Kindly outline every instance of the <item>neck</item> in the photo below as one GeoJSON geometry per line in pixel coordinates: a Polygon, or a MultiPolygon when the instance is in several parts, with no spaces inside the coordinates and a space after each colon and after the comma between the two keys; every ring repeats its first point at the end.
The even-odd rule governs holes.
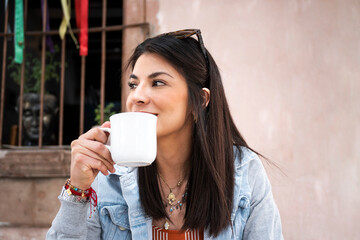
{"type": "Polygon", "coordinates": [[[189,159],[191,151],[192,142],[191,137],[191,129],[188,131],[182,131],[180,137],[179,135],[173,136],[168,136],[165,138],[158,139],[157,156],[157,169],[159,173],[166,181],[170,186],[175,186],[179,180],[183,180],[188,177],[189,167],[189,159]]]}

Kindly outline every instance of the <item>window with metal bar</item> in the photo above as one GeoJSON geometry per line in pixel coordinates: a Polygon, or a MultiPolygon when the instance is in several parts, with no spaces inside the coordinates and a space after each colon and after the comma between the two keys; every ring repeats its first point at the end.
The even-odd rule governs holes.
{"type": "MultiPolygon", "coordinates": [[[[1,53],[1,69],[0,148],[16,149],[28,147],[46,148],[56,146],[60,148],[67,146],[80,134],[106,120],[106,114],[121,111],[121,86],[122,46],[122,30],[126,28],[148,28],[148,23],[143,23],[128,25],[122,25],[122,18],[123,6],[122,1],[113,1],[99,0],[89,1],[88,24],[88,56],[79,56],[79,49],[67,30],[64,40],[60,39],[58,30],[63,18],[63,14],[60,1],[34,1],[24,0],[23,10],[24,24],[24,48],[22,64],[14,63],[14,1],[8,1],[8,6],[0,5],[0,12],[4,13],[0,23],[0,27],[3,31],[0,35],[1,53]]],[[[74,4],[72,7],[70,24],[76,37],[79,32],[75,18],[74,4]]]]}

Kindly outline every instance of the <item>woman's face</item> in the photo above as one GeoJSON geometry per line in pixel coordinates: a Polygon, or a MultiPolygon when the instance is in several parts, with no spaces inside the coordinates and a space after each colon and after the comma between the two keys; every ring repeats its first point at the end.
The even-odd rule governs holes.
{"type": "Polygon", "coordinates": [[[129,82],[130,92],[126,103],[128,111],[135,112],[146,112],[154,114],[158,116],[157,127],[157,134],[158,138],[169,136],[176,136],[184,130],[190,131],[192,123],[188,109],[188,90],[186,81],[184,77],[163,58],[155,54],[143,54],[138,59],[130,76],[129,82]]]}

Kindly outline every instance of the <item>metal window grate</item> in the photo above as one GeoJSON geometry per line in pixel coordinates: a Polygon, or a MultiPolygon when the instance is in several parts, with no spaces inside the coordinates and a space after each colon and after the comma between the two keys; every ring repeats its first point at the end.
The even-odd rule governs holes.
{"type": "MultiPolygon", "coordinates": [[[[106,53],[107,33],[111,32],[120,31],[129,28],[139,28],[143,29],[144,35],[147,35],[149,30],[149,24],[145,22],[136,24],[122,25],[123,24],[107,26],[107,12],[108,8],[106,0],[101,1],[102,14],[101,15],[101,26],[91,26],[89,20],[89,27],[88,31],[90,40],[92,34],[101,33],[101,40],[100,91],[100,111],[101,121],[105,120],[104,119],[105,91],[106,81],[106,53]]],[[[43,124],[44,104],[45,82],[46,52],[46,36],[57,36],[59,31],[55,30],[46,31],[46,15],[48,15],[47,9],[48,1],[44,0],[42,28],[42,31],[28,31],[24,28],[25,34],[25,40],[30,37],[35,36],[41,38],[41,84],[40,99],[39,126],[38,143],[37,147],[43,148],[43,124]]],[[[4,13],[4,31],[0,35],[0,40],[2,37],[3,45],[2,59],[1,90],[0,121],[0,148],[4,148],[3,139],[3,128],[10,126],[4,126],[4,115],[5,99],[6,79],[8,39],[13,37],[14,33],[8,33],[9,13],[9,4],[4,13]]],[[[60,54],[60,70],[59,93],[59,120],[57,146],[62,147],[64,140],[64,108],[66,64],[66,39],[61,41],[60,54]]],[[[81,65],[79,81],[80,81],[80,93],[79,130],[79,134],[84,132],[85,101],[86,67],[86,63],[87,57],[81,55],[81,65]]],[[[20,83],[19,98],[17,142],[17,146],[22,148],[23,125],[22,127],[23,109],[25,67],[26,51],[24,49],[24,60],[21,66],[21,78],[20,83]]],[[[24,0],[24,27],[27,27],[28,15],[28,0],[24,0]]],[[[78,29],[72,29],[75,34],[81,31],[78,29]]],[[[41,20],[41,12],[37,15],[41,20]]],[[[68,36],[68,32],[65,34],[68,36]]]]}

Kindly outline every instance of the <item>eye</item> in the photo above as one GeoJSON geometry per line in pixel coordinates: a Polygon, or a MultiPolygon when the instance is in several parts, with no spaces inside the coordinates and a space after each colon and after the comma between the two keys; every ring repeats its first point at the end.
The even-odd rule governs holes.
{"type": "Polygon", "coordinates": [[[133,82],[128,82],[128,85],[130,89],[135,89],[137,86],[137,84],[133,82]]]}
{"type": "Polygon", "coordinates": [[[163,81],[159,80],[154,80],[153,82],[153,86],[164,86],[165,84],[163,81]]]}

